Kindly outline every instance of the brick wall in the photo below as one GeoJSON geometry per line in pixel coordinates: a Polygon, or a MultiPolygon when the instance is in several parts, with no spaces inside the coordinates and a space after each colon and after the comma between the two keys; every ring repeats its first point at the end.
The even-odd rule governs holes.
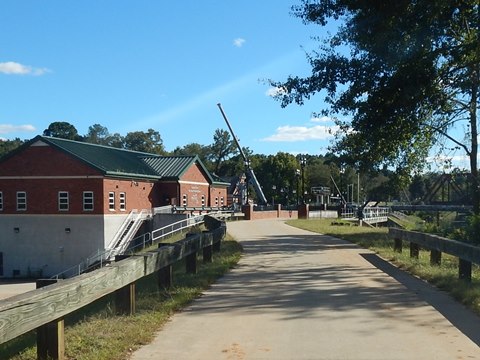
{"type": "Polygon", "coordinates": [[[140,210],[145,209],[150,209],[155,206],[156,199],[153,182],[135,180],[111,179],[105,179],[103,182],[103,205],[104,213],[113,213],[124,212],[128,213],[134,209],[140,210]],[[114,204],[113,211],[110,207],[110,200],[109,193],[113,193],[114,197],[114,204]],[[121,209],[121,194],[125,194],[124,198],[125,200],[125,209],[121,209]]]}
{"type": "Polygon", "coordinates": [[[67,176],[102,175],[97,170],[63,152],[57,150],[49,146],[30,146],[14,156],[3,161],[0,170],[0,176],[67,176]]]}
{"type": "Polygon", "coordinates": [[[3,195],[3,210],[0,214],[102,214],[104,209],[103,204],[103,187],[101,178],[65,179],[0,179],[0,190],[3,195]],[[83,191],[92,191],[94,194],[94,207],[93,211],[83,211],[83,191]],[[69,195],[69,204],[68,211],[59,211],[58,196],[58,191],[67,191],[69,195]],[[17,204],[16,195],[17,191],[22,191],[26,192],[27,207],[26,211],[16,211],[17,204]]]}

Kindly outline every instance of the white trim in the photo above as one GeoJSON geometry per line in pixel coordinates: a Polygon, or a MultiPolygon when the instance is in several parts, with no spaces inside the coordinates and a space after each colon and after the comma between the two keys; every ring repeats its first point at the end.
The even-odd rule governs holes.
{"type": "Polygon", "coordinates": [[[54,179],[103,179],[104,177],[100,175],[87,175],[85,176],[0,176],[0,179],[12,180],[31,179],[45,179],[49,180],[54,179]]]}
{"type": "Polygon", "coordinates": [[[119,192],[119,205],[120,211],[126,211],[126,192],[119,192]]]}
{"type": "Polygon", "coordinates": [[[116,195],[114,191],[109,191],[108,194],[108,203],[109,211],[113,211],[112,212],[116,211],[116,201],[115,197],[116,195]]]}
{"type": "MultiPolygon", "coordinates": [[[[85,212],[89,212],[94,211],[94,202],[95,196],[93,191],[86,190],[88,191],[82,191],[82,210],[85,212]],[[86,209],[85,206],[86,205],[85,198],[86,200],[85,194],[88,194],[86,193],[91,194],[91,209],[86,209]]],[[[90,197],[87,198],[90,199],[90,197]]],[[[90,203],[87,204],[90,205],[90,203]]]]}
{"type": "Polygon", "coordinates": [[[27,192],[25,191],[17,191],[16,194],[16,211],[27,211],[27,192]],[[21,194],[23,194],[22,198],[18,196],[21,194]],[[18,201],[21,200],[23,201],[18,201]]]}
{"type": "Polygon", "coordinates": [[[50,146],[50,145],[41,140],[37,140],[37,141],[33,143],[30,145],[31,147],[46,146],[50,146]]]}
{"type": "Polygon", "coordinates": [[[70,199],[70,195],[68,191],[58,191],[58,211],[61,212],[68,212],[69,210],[70,199]],[[66,194],[66,197],[62,197],[61,194],[64,195],[66,194]],[[67,207],[62,209],[62,205],[65,206],[67,207]],[[62,202],[62,200],[66,200],[66,202],[62,202]]]}
{"type": "Polygon", "coordinates": [[[187,181],[179,180],[178,182],[179,184],[183,184],[200,185],[209,186],[209,183],[207,182],[199,182],[187,181]]]}

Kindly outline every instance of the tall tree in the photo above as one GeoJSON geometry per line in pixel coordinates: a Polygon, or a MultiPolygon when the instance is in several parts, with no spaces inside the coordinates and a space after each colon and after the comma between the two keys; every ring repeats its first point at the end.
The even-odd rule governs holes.
{"type": "Polygon", "coordinates": [[[45,136],[49,136],[67,139],[72,140],[81,140],[81,139],[75,126],[67,122],[52,122],[48,128],[44,130],[43,135],[45,136]]]}
{"type": "Polygon", "coordinates": [[[140,131],[130,132],[125,136],[124,141],[124,147],[129,150],[151,153],[155,154],[164,155],[165,152],[162,139],[159,132],[149,128],[147,132],[140,131]]]}
{"type": "Polygon", "coordinates": [[[96,124],[89,126],[87,135],[85,137],[85,141],[89,143],[96,144],[105,145],[109,145],[108,140],[110,136],[110,134],[107,128],[99,124],[96,124]]]}
{"type": "Polygon", "coordinates": [[[327,108],[319,109],[323,114],[335,117],[349,118],[349,121],[338,121],[344,131],[338,138],[334,150],[347,156],[357,167],[364,167],[389,165],[406,174],[422,167],[433,145],[461,149],[470,158],[470,165],[474,210],[476,214],[480,214],[480,191],[477,161],[478,143],[477,121],[480,105],[480,12],[478,0],[426,0],[370,1],[335,0],[330,1],[302,0],[300,5],[292,7],[293,12],[305,22],[325,26],[331,20],[341,21],[338,31],[325,40],[316,52],[308,56],[313,72],[307,77],[290,76],[285,82],[270,82],[279,89],[277,97],[284,107],[293,102],[300,104],[322,90],[327,108]],[[453,129],[462,129],[458,135],[453,129]]]}
{"type": "Polygon", "coordinates": [[[214,173],[218,174],[222,161],[235,154],[237,150],[236,145],[234,141],[231,137],[229,132],[225,130],[220,129],[216,129],[213,138],[214,142],[210,147],[210,159],[214,165],[214,173]]]}

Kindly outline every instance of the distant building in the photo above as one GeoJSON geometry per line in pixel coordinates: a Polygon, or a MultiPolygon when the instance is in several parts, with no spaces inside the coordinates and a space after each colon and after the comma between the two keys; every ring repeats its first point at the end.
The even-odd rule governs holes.
{"type": "Polygon", "coordinates": [[[152,208],[168,205],[184,207],[221,206],[226,204],[228,183],[214,180],[197,156],[163,156],[44,136],[37,136],[0,160],[0,277],[50,276],[77,264],[95,252],[110,247],[122,225],[132,213],[150,214],[152,208]]]}

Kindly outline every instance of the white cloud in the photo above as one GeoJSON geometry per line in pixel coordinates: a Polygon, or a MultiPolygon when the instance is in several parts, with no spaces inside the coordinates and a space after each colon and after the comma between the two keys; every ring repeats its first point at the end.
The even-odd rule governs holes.
{"type": "Polygon", "coordinates": [[[305,126],[295,126],[286,125],[277,128],[274,134],[261,140],[263,141],[276,142],[292,142],[314,140],[324,140],[333,137],[335,133],[339,130],[339,126],[331,126],[317,125],[309,127],[305,126]]]}
{"type": "Polygon", "coordinates": [[[233,40],[233,45],[240,48],[241,47],[243,46],[246,41],[245,39],[241,38],[237,38],[233,40]]]}
{"type": "Polygon", "coordinates": [[[13,62],[2,62],[0,65],[0,73],[10,75],[31,75],[40,76],[50,71],[45,68],[36,68],[29,66],[23,65],[19,63],[13,62]]]}
{"type": "Polygon", "coordinates": [[[313,118],[309,121],[316,123],[323,123],[332,122],[333,120],[333,119],[327,116],[323,116],[319,118],[318,117],[314,118],[313,118]]]}
{"type": "Polygon", "coordinates": [[[270,97],[274,97],[280,95],[286,94],[287,92],[287,90],[285,88],[281,87],[270,87],[266,92],[265,94],[270,97]]]}
{"type": "Polygon", "coordinates": [[[6,134],[16,132],[32,132],[36,131],[36,128],[32,125],[18,125],[4,124],[0,124],[0,134],[6,134]]]}

